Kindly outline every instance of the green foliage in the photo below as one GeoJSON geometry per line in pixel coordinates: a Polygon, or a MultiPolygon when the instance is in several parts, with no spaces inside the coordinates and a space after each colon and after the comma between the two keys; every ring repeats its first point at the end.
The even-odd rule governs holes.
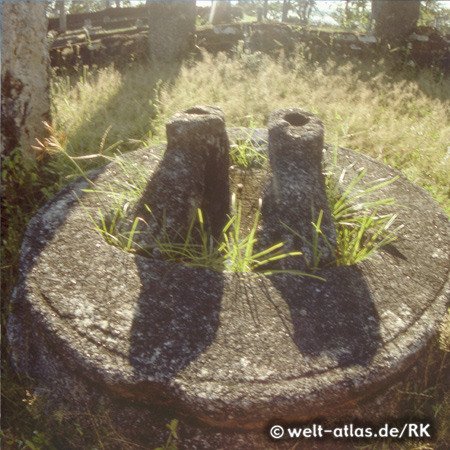
{"type": "Polygon", "coordinates": [[[70,153],[76,156],[98,153],[98,143],[103,140],[106,125],[109,129],[104,144],[105,149],[113,145],[123,151],[134,150],[150,137],[154,138],[164,134],[164,122],[159,121],[159,94],[163,84],[162,79],[169,81],[175,69],[170,65],[161,65],[152,70],[140,65],[127,69],[120,73],[111,67],[98,70],[88,70],[87,66],[78,67],[76,73],[70,76],[54,76],[51,83],[52,113],[52,125],[58,135],[71,143],[70,153]]]}
{"type": "MultiPolygon", "coordinates": [[[[291,256],[300,256],[302,252],[297,252],[281,253],[280,249],[285,244],[281,243],[275,244],[268,248],[254,254],[254,247],[257,241],[256,234],[263,200],[259,200],[258,207],[250,233],[243,237],[241,231],[242,211],[240,202],[236,202],[235,194],[232,199],[232,215],[223,230],[223,242],[217,250],[225,255],[225,266],[228,271],[242,273],[255,272],[261,267],[271,262],[291,256]]],[[[269,275],[275,271],[261,271],[262,274],[269,275]]],[[[300,272],[291,271],[290,273],[295,273],[299,275],[310,275],[300,272]]]]}
{"type": "Polygon", "coordinates": [[[256,18],[258,8],[263,8],[264,5],[264,1],[259,0],[253,1],[242,0],[238,1],[238,6],[242,9],[244,14],[248,16],[251,16],[256,18]]]}
{"type": "Polygon", "coordinates": [[[331,212],[336,225],[337,240],[336,259],[336,265],[340,266],[354,264],[367,258],[384,246],[393,242],[403,225],[393,226],[397,221],[397,214],[383,214],[379,211],[384,207],[395,205],[397,209],[400,207],[393,198],[384,198],[377,200],[371,200],[370,195],[396,181],[399,176],[389,179],[380,179],[362,184],[363,177],[368,170],[362,170],[349,184],[344,190],[342,185],[346,176],[345,168],[337,180],[332,174],[327,175],[326,183],[331,212]]]}
{"type": "MultiPolygon", "coordinates": [[[[197,209],[197,216],[192,218],[186,234],[182,234],[176,230],[168,230],[165,225],[165,220],[163,220],[162,228],[163,234],[162,238],[152,236],[155,243],[151,248],[146,247],[142,249],[151,257],[156,249],[163,259],[168,262],[183,263],[190,266],[203,267],[219,271],[223,270],[224,258],[217,250],[216,244],[205,228],[203,215],[200,209],[197,209]]],[[[146,205],[149,212],[150,208],[146,205]]]]}
{"type": "Polygon", "coordinates": [[[319,244],[322,239],[333,254],[336,250],[331,246],[328,240],[321,229],[321,227],[323,216],[323,210],[321,210],[318,217],[316,222],[312,222],[311,225],[313,229],[312,237],[312,241],[308,241],[305,237],[295,230],[282,222],[285,227],[309,246],[312,251],[312,256],[311,260],[308,260],[305,254],[305,259],[309,270],[319,270],[323,268],[321,261],[323,255],[319,244]]]}
{"type": "Polygon", "coordinates": [[[25,155],[23,149],[19,148],[15,148],[2,162],[2,181],[5,183],[15,183],[20,186],[23,186],[29,183],[35,183],[37,180],[37,162],[32,157],[25,155]]]}
{"type": "Polygon", "coordinates": [[[323,63],[312,63],[301,55],[289,58],[263,55],[246,55],[243,49],[232,56],[202,53],[202,60],[195,63],[188,62],[181,67],[161,65],[149,68],[144,64],[121,73],[112,68],[86,73],[86,82],[68,82],[65,76],[54,77],[52,92],[54,127],[57,132],[65,135],[77,152],[98,154],[98,143],[102,138],[106,123],[112,126],[105,147],[121,141],[120,150],[125,151],[163,139],[165,135],[165,122],[172,113],[197,104],[219,104],[225,112],[228,126],[265,127],[271,110],[297,104],[319,115],[324,122],[327,142],[338,140],[344,147],[358,149],[399,169],[413,181],[427,188],[450,215],[449,178],[450,159],[446,158],[450,131],[448,108],[450,78],[430,70],[399,70],[399,64],[391,65],[386,59],[369,62],[327,61],[323,63]]]}
{"type": "Polygon", "coordinates": [[[267,164],[267,156],[256,146],[252,142],[250,138],[248,140],[234,144],[231,144],[230,149],[230,163],[244,168],[259,167],[265,167],[267,164]]]}
{"type": "MultiPolygon", "coordinates": [[[[110,188],[108,191],[93,188],[85,192],[98,194],[107,192],[115,198],[117,205],[107,217],[100,209],[97,220],[86,210],[95,228],[109,244],[115,245],[127,252],[138,250],[151,257],[155,251],[166,261],[208,268],[215,270],[242,273],[254,272],[271,262],[291,256],[301,256],[302,252],[280,253],[283,243],[277,243],[265,250],[255,253],[256,235],[261,207],[260,201],[249,233],[242,237],[242,204],[232,196],[232,214],[223,229],[221,239],[217,243],[209,234],[205,226],[202,210],[198,209],[197,216],[192,218],[187,231],[184,235],[178,230],[166,229],[165,220],[160,225],[162,237],[150,235],[155,244],[151,247],[141,247],[134,241],[139,223],[145,221],[139,217],[134,218],[130,231],[123,231],[119,224],[126,219],[126,207],[131,199],[129,193],[125,195],[110,188]]],[[[396,204],[393,198],[370,200],[370,194],[394,182],[398,177],[387,180],[375,180],[359,186],[367,170],[362,170],[349,184],[347,188],[342,188],[346,173],[345,168],[337,180],[331,170],[327,176],[326,183],[332,217],[336,225],[337,241],[337,249],[332,248],[321,228],[324,211],[320,211],[317,221],[312,223],[313,231],[313,242],[307,241],[300,233],[285,225],[292,232],[313,248],[312,260],[307,262],[311,270],[321,269],[321,254],[319,242],[323,240],[335,256],[334,264],[338,266],[351,265],[370,257],[374,252],[394,241],[401,226],[394,228],[397,216],[393,214],[379,214],[379,208],[396,204]]],[[[145,177],[140,172],[141,180],[137,184],[135,175],[131,176],[131,169],[119,159],[120,166],[129,180],[123,184],[132,192],[135,201],[142,193],[145,186],[145,177]]],[[[243,165],[248,168],[248,159],[242,157],[243,165]]],[[[151,207],[146,205],[147,209],[151,213],[151,207]]],[[[261,272],[267,274],[273,272],[261,272]]]]}
{"type": "Polygon", "coordinates": [[[424,1],[421,1],[421,5],[420,16],[418,23],[419,26],[426,26],[435,27],[443,34],[448,34],[450,31],[450,10],[448,7],[444,7],[442,3],[436,0],[428,0],[424,1]]]}
{"type": "Polygon", "coordinates": [[[342,28],[349,29],[359,29],[363,31],[367,30],[371,14],[371,2],[364,0],[346,0],[345,3],[340,1],[340,5],[332,15],[332,16],[339,24],[342,28]]]}
{"type": "Polygon", "coordinates": [[[78,176],[82,177],[91,184],[91,182],[86,175],[86,171],[111,160],[111,157],[107,155],[119,146],[121,141],[117,142],[105,149],[105,140],[111,128],[109,126],[104,133],[100,143],[98,153],[86,155],[78,155],[73,146],[67,138],[56,131],[57,130],[46,122],[43,123],[48,135],[49,136],[41,140],[36,139],[37,145],[32,148],[41,154],[38,158],[46,156],[55,156],[52,161],[56,168],[58,168],[60,173],[67,172],[69,175],[65,178],[69,179],[78,176]],[[69,164],[68,168],[65,164],[69,164]]]}
{"type": "MultiPolygon", "coordinates": [[[[108,2],[103,0],[98,0],[94,1],[90,0],[79,0],[75,1],[65,1],[65,8],[66,14],[75,14],[101,11],[107,8],[108,2]]],[[[57,1],[49,1],[46,9],[47,17],[54,18],[59,16],[59,7],[57,1]]],[[[132,2],[129,0],[123,0],[120,2],[122,7],[136,6],[136,2],[132,2]]],[[[114,0],[108,3],[115,3],[114,0]]],[[[142,4],[145,2],[139,2],[142,4]]]]}
{"type": "Polygon", "coordinates": [[[381,208],[394,205],[400,207],[393,198],[382,198],[378,200],[370,200],[370,195],[396,181],[399,176],[389,179],[380,179],[362,184],[363,177],[368,170],[362,170],[344,189],[343,185],[347,170],[343,170],[338,179],[333,172],[333,168],[329,168],[326,178],[327,192],[331,213],[336,229],[336,248],[333,248],[321,228],[323,217],[323,210],[320,211],[317,220],[312,222],[312,241],[309,241],[297,231],[283,223],[283,225],[310,247],[312,251],[312,259],[306,261],[310,270],[319,270],[325,266],[320,262],[323,255],[321,249],[323,243],[334,254],[334,261],[326,265],[345,266],[355,264],[370,257],[381,248],[395,241],[399,232],[403,225],[397,225],[397,214],[383,214],[379,212],[381,208]]]}
{"type": "Polygon", "coordinates": [[[177,450],[177,443],[178,439],[179,439],[177,434],[176,429],[178,425],[178,420],[174,419],[175,420],[172,420],[170,424],[166,424],[166,428],[167,427],[169,431],[169,435],[165,445],[162,446],[155,449],[156,450],[177,450]]]}
{"type": "MultiPolygon", "coordinates": [[[[55,183],[60,179],[60,175],[52,168],[35,159],[21,148],[15,148],[3,159],[1,176],[2,188],[2,196],[1,203],[2,211],[1,220],[2,224],[1,237],[1,252],[3,276],[2,283],[7,283],[11,275],[10,270],[14,268],[18,260],[18,252],[23,235],[29,220],[35,212],[37,207],[54,194],[59,189],[55,183]]],[[[8,290],[13,288],[8,286],[8,290]]]]}
{"type": "Polygon", "coordinates": [[[10,438],[6,436],[3,431],[1,431],[2,441],[7,445],[19,450],[57,450],[57,448],[51,443],[50,439],[46,433],[35,430],[29,438],[28,438],[23,435],[19,438],[10,438]]]}
{"type": "Polygon", "coordinates": [[[396,233],[399,229],[392,230],[392,225],[396,219],[395,215],[381,216],[377,214],[377,211],[373,211],[370,215],[362,215],[354,219],[351,225],[342,226],[339,222],[337,228],[337,243],[338,243],[336,263],[338,266],[355,264],[368,258],[376,251],[391,243],[397,239],[396,233]]]}
{"type": "Polygon", "coordinates": [[[309,25],[310,19],[312,14],[317,8],[316,1],[309,0],[307,1],[293,1],[291,5],[293,9],[294,9],[298,16],[300,21],[300,25],[305,26],[309,25]]]}
{"type": "MultiPolygon", "coordinates": [[[[162,237],[150,235],[154,243],[151,247],[141,247],[135,239],[139,222],[145,222],[141,217],[135,218],[130,231],[121,231],[120,221],[126,218],[122,204],[118,204],[108,218],[99,208],[98,212],[99,222],[84,208],[95,229],[109,244],[114,245],[128,252],[134,252],[138,251],[150,257],[154,255],[156,250],[159,257],[168,262],[182,263],[190,266],[203,267],[218,271],[226,271],[240,273],[252,273],[258,271],[263,266],[271,262],[291,256],[300,256],[301,252],[281,253],[282,243],[278,243],[264,250],[255,252],[256,236],[261,208],[261,199],[250,232],[243,237],[242,224],[242,210],[241,203],[232,195],[232,213],[223,229],[221,238],[216,242],[206,229],[202,211],[198,208],[196,217],[192,218],[186,232],[182,234],[179,230],[167,229],[164,218],[161,225],[162,237]]],[[[298,275],[308,275],[302,272],[289,271],[298,275]]],[[[263,274],[271,274],[275,271],[259,271],[263,274]]],[[[100,194],[95,189],[87,192],[100,194]]],[[[146,205],[147,210],[151,213],[150,207],[146,205]]]]}

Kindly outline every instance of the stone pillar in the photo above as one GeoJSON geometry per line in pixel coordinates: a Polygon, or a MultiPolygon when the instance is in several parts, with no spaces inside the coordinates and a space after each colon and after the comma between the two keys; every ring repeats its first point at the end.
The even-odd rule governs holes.
{"type": "Polygon", "coordinates": [[[147,1],[147,5],[149,17],[149,38],[150,54],[153,61],[166,61],[170,62],[182,58],[189,51],[195,31],[196,15],[196,1],[147,1]]]}
{"type": "Polygon", "coordinates": [[[144,193],[136,215],[145,219],[152,226],[152,235],[168,234],[175,239],[185,231],[197,213],[197,208],[201,209],[207,226],[215,238],[219,237],[226,222],[229,209],[229,178],[228,174],[229,158],[229,143],[226,131],[224,112],[218,108],[210,106],[197,106],[175,114],[170,117],[166,125],[167,135],[167,146],[162,163],[144,193]]]}
{"type": "MultiPolygon", "coordinates": [[[[285,268],[302,270],[308,268],[305,258],[311,265],[312,257],[312,246],[306,242],[312,243],[314,239],[314,229],[312,222],[317,223],[321,210],[323,215],[321,225],[322,230],[332,248],[336,246],[336,233],[328,202],[322,170],[322,159],[324,132],[323,123],[313,114],[297,108],[285,108],[273,112],[269,119],[269,155],[272,172],[272,182],[263,200],[262,215],[264,224],[261,240],[266,247],[281,242],[285,243],[283,250],[287,252],[301,250],[304,257],[282,260],[281,265],[285,268]],[[301,239],[289,230],[285,224],[304,238],[301,239]]],[[[334,260],[334,255],[323,238],[318,241],[318,250],[321,254],[321,266],[334,260]]]]}
{"type": "Polygon", "coordinates": [[[45,15],[46,2],[38,1],[2,1],[1,8],[2,31],[1,36],[1,66],[2,94],[1,129],[2,155],[6,155],[13,149],[19,146],[27,150],[35,143],[36,137],[40,137],[43,131],[43,120],[49,120],[50,112],[49,79],[49,60],[47,40],[47,19],[45,15]]]}

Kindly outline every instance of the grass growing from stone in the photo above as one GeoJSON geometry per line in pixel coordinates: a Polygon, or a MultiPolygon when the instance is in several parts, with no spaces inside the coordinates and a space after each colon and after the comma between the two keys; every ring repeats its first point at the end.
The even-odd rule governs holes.
{"type": "MultiPolygon", "coordinates": [[[[155,245],[151,248],[141,247],[134,238],[143,231],[138,231],[139,222],[145,223],[144,219],[136,216],[129,230],[123,231],[119,225],[127,218],[127,209],[143,195],[150,174],[146,171],[128,163],[119,155],[113,158],[103,156],[104,135],[99,153],[85,156],[72,156],[58,138],[53,127],[45,123],[49,136],[34,147],[37,151],[62,155],[73,163],[75,169],[93,188],[84,191],[98,196],[106,194],[114,198],[116,205],[110,213],[99,208],[97,220],[85,209],[95,229],[108,244],[117,246],[127,252],[139,252],[151,258],[155,251],[166,261],[223,271],[242,273],[257,272],[264,275],[288,271],[258,271],[260,267],[284,258],[302,256],[302,251],[283,253],[281,249],[285,243],[279,242],[264,250],[254,253],[262,202],[259,198],[258,207],[249,232],[243,235],[241,203],[233,193],[231,202],[232,211],[218,241],[212,238],[205,227],[202,210],[198,209],[197,215],[193,217],[186,233],[167,229],[165,223],[159,224],[162,231],[162,237],[152,236],[155,245]],[[105,158],[111,162],[116,161],[127,179],[119,183],[124,189],[95,185],[79,165],[78,160],[105,158]]],[[[377,208],[395,204],[395,200],[390,198],[373,201],[366,200],[369,194],[390,184],[398,178],[372,181],[360,189],[358,185],[367,171],[363,170],[350,183],[345,190],[340,187],[346,175],[346,169],[336,181],[333,169],[329,169],[326,184],[332,217],[336,226],[337,247],[333,249],[321,229],[323,211],[320,211],[317,222],[313,222],[313,241],[309,242],[297,231],[285,225],[289,230],[312,248],[312,261],[306,261],[310,270],[322,269],[319,241],[324,240],[335,257],[331,265],[342,266],[355,264],[369,257],[376,251],[395,240],[400,226],[393,230],[392,225],[396,219],[396,214],[379,215],[377,208]]],[[[268,157],[250,142],[232,144],[229,161],[247,169],[253,166],[266,166],[268,157]]],[[[324,278],[291,269],[289,273],[317,278],[324,278]]],[[[151,207],[146,205],[147,210],[151,214],[151,207]]]]}
{"type": "MultiPolygon", "coordinates": [[[[136,65],[121,73],[113,68],[95,72],[85,71],[75,78],[54,75],[52,90],[53,127],[63,142],[70,141],[74,157],[99,154],[99,142],[110,156],[118,149],[124,152],[165,138],[164,123],[171,114],[194,104],[216,104],[225,111],[228,126],[266,126],[269,114],[275,109],[287,106],[298,106],[317,114],[325,123],[327,142],[356,150],[374,157],[401,170],[412,182],[424,187],[450,215],[450,79],[431,70],[416,71],[408,67],[394,66],[384,60],[357,62],[343,61],[318,64],[299,56],[291,59],[261,55],[211,56],[203,53],[201,61],[153,67],[136,65]],[[112,126],[104,139],[105,131],[112,126]]],[[[119,441],[122,449],[135,448],[119,438],[104,414],[63,411],[58,415],[46,416],[40,401],[31,395],[32,382],[21,380],[4,361],[2,387],[3,403],[2,444],[7,448],[31,448],[27,441],[39,449],[50,448],[54,442],[63,443],[56,448],[113,448],[119,441]]],[[[39,161],[27,158],[27,150],[18,149],[2,163],[3,208],[2,213],[2,325],[4,329],[8,311],[8,299],[17,277],[17,261],[21,239],[27,222],[37,209],[63,185],[79,175],[65,157],[46,155],[39,161]]],[[[409,387],[396,395],[406,417],[432,418],[436,437],[432,442],[371,441],[357,446],[367,449],[442,449],[450,447],[450,402],[449,375],[450,329],[447,321],[442,330],[440,340],[424,362],[424,373],[408,375],[409,387]]],[[[104,159],[78,159],[84,172],[103,163],[104,159]]],[[[5,357],[9,352],[3,339],[2,350],[5,357]]]]}
{"type": "MultiPolygon", "coordinates": [[[[396,224],[397,214],[384,214],[380,212],[380,208],[394,205],[397,209],[403,206],[396,204],[395,198],[384,198],[374,201],[370,201],[370,194],[379,190],[397,180],[399,176],[389,179],[381,179],[370,182],[361,187],[360,183],[366,173],[365,168],[353,179],[345,190],[339,188],[346,174],[344,169],[338,179],[333,176],[327,176],[326,183],[331,212],[336,225],[337,241],[337,247],[335,254],[337,266],[351,265],[370,257],[375,252],[396,240],[398,231],[404,226],[396,224]]],[[[320,233],[320,225],[315,227],[320,233]]]]}
{"type": "MultiPolygon", "coordinates": [[[[254,247],[257,241],[256,237],[258,225],[262,204],[261,198],[259,201],[258,208],[250,231],[246,236],[242,236],[241,226],[242,218],[242,210],[240,202],[236,200],[235,195],[232,196],[232,214],[223,231],[223,241],[217,250],[225,255],[225,268],[230,271],[240,273],[245,273],[258,271],[259,274],[265,275],[269,275],[274,272],[270,270],[264,271],[259,271],[260,267],[272,262],[292,256],[300,256],[301,252],[296,251],[287,253],[282,253],[281,248],[285,245],[281,242],[275,244],[268,248],[258,252],[254,253],[254,247]]],[[[308,274],[299,271],[289,271],[301,276],[313,276],[308,274]]]]}
{"type": "Polygon", "coordinates": [[[267,156],[263,152],[259,151],[257,147],[249,139],[242,143],[230,144],[230,162],[235,165],[246,168],[257,167],[265,167],[267,164],[267,156]]]}
{"type": "MultiPolygon", "coordinates": [[[[197,216],[192,219],[186,233],[178,236],[180,238],[178,242],[171,237],[165,229],[162,238],[155,238],[155,245],[164,260],[169,262],[182,263],[192,266],[203,267],[223,272],[246,273],[255,273],[265,275],[273,273],[272,271],[259,271],[260,267],[277,260],[292,256],[300,256],[301,252],[282,253],[283,242],[277,243],[264,250],[255,252],[256,236],[261,208],[261,200],[259,203],[257,212],[253,220],[251,229],[245,233],[242,224],[242,209],[241,204],[233,194],[232,199],[232,211],[222,231],[221,236],[218,241],[214,240],[205,227],[202,211],[198,208],[197,216]]],[[[298,271],[296,275],[319,277],[298,271]]]]}
{"type": "Polygon", "coordinates": [[[336,248],[333,248],[321,228],[323,216],[323,209],[319,213],[317,219],[311,223],[312,231],[312,241],[306,240],[301,231],[292,228],[283,223],[285,227],[309,246],[312,250],[311,260],[306,262],[310,270],[317,270],[329,266],[345,266],[355,264],[371,257],[373,253],[396,240],[398,231],[404,226],[396,224],[397,214],[382,214],[378,208],[395,205],[398,209],[402,205],[397,205],[394,198],[384,198],[373,201],[369,200],[369,195],[396,181],[399,176],[389,179],[378,179],[361,186],[359,185],[367,171],[363,168],[345,189],[341,187],[346,174],[345,168],[337,179],[332,168],[327,174],[325,184],[331,212],[336,231],[336,248]],[[319,244],[320,240],[324,242],[334,256],[334,260],[324,266],[321,261],[323,256],[319,244]]]}

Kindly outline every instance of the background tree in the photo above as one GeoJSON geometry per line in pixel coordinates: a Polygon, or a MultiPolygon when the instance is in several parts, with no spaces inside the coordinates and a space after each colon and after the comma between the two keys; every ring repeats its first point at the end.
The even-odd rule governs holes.
{"type": "Polygon", "coordinates": [[[2,29],[1,38],[1,87],[2,91],[1,106],[1,130],[2,154],[5,156],[16,147],[21,147],[27,151],[31,150],[30,146],[35,144],[35,139],[42,136],[43,128],[42,121],[48,121],[50,117],[49,72],[49,57],[47,39],[47,19],[45,14],[46,4],[41,1],[8,1],[1,4],[1,14],[2,29]]]}
{"type": "Polygon", "coordinates": [[[309,24],[312,13],[317,9],[316,2],[317,1],[310,0],[306,1],[296,1],[292,2],[292,8],[297,14],[299,18],[301,26],[305,26],[309,25],[309,24]]]}
{"type": "Polygon", "coordinates": [[[62,34],[63,33],[67,31],[67,27],[65,2],[66,1],[62,0],[57,2],[58,9],[59,13],[59,30],[62,34]]]}
{"type": "Polygon", "coordinates": [[[225,1],[212,1],[210,19],[211,24],[228,23],[232,22],[231,9],[231,4],[229,0],[225,1]]]}
{"type": "Polygon", "coordinates": [[[280,22],[282,18],[283,4],[282,2],[276,1],[277,2],[272,2],[268,3],[267,19],[270,20],[277,21],[275,22],[280,22]]]}
{"type": "Polygon", "coordinates": [[[264,19],[267,19],[269,8],[269,4],[268,0],[266,0],[264,1],[263,10],[263,15],[264,19]]]}
{"type": "Polygon", "coordinates": [[[161,61],[172,62],[182,59],[189,51],[193,42],[193,37],[195,32],[196,18],[196,1],[147,1],[148,14],[149,20],[149,46],[151,57],[153,61],[161,61]]]}
{"type": "Polygon", "coordinates": [[[450,8],[442,6],[442,2],[434,0],[421,1],[420,18],[418,24],[422,26],[428,26],[437,28],[442,34],[446,34],[450,33],[450,8]]]}
{"type": "Polygon", "coordinates": [[[354,1],[350,0],[346,0],[345,2],[340,2],[335,12],[330,15],[339,23],[340,27],[352,29],[359,28],[365,30],[369,27],[371,14],[371,10],[369,1],[363,0],[358,0],[354,1]]]}
{"type": "Polygon", "coordinates": [[[383,41],[390,43],[404,39],[413,32],[417,25],[418,20],[420,16],[420,1],[414,1],[392,0],[388,1],[382,0],[372,0],[372,15],[375,21],[375,34],[383,41]]]}
{"type": "Polygon", "coordinates": [[[263,1],[251,0],[242,0],[238,1],[237,6],[242,10],[245,15],[256,18],[257,14],[257,10],[259,7],[263,7],[264,2],[263,1]]]}
{"type": "Polygon", "coordinates": [[[283,22],[287,22],[288,18],[288,14],[290,9],[290,0],[283,0],[282,17],[281,21],[283,22]]]}

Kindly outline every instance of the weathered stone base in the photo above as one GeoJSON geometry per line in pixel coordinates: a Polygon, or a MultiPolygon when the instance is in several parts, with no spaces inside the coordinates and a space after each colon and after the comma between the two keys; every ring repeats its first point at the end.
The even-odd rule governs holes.
{"type": "MultiPolygon", "coordinates": [[[[45,338],[33,332],[29,355],[29,374],[36,382],[34,394],[45,398],[44,407],[47,415],[57,414],[67,421],[77,421],[82,426],[85,434],[89,434],[88,428],[92,426],[91,414],[100,418],[105,428],[104,432],[110,436],[108,440],[108,450],[139,450],[143,448],[154,449],[166,442],[168,435],[167,425],[174,419],[178,420],[177,432],[178,436],[177,445],[178,450],[290,450],[342,450],[354,449],[356,445],[374,443],[375,439],[370,440],[340,439],[282,439],[277,441],[269,438],[270,425],[287,423],[277,418],[254,430],[236,430],[209,426],[182,412],[158,405],[150,406],[128,401],[113,395],[68,369],[60,358],[56,358],[45,338]],[[113,440],[117,440],[116,447],[113,440]]],[[[426,353],[408,372],[407,376],[393,384],[382,393],[330,412],[327,416],[302,422],[289,422],[297,425],[310,426],[321,423],[325,428],[348,425],[378,427],[387,423],[392,424],[397,420],[419,420],[405,415],[404,405],[406,396],[399,393],[406,392],[409,385],[419,383],[427,372],[428,379],[432,379],[433,374],[429,372],[427,364],[430,353],[426,353]]],[[[439,354],[435,345],[431,350],[433,354],[439,354]]],[[[433,437],[425,442],[432,444],[433,437]]]]}
{"type": "MultiPolygon", "coordinates": [[[[399,205],[394,207],[403,226],[396,242],[374,255],[373,259],[345,267],[331,267],[319,271],[326,281],[289,274],[259,275],[220,272],[142,257],[107,244],[93,228],[87,213],[95,218],[99,209],[115,201],[110,196],[83,192],[89,185],[83,180],[76,181],[57,194],[31,221],[22,247],[19,282],[15,289],[7,331],[16,369],[38,380],[38,389],[49,394],[50,403],[94,411],[103,402],[119,432],[152,449],[164,441],[167,422],[180,418],[180,449],[292,449],[294,442],[269,442],[266,426],[279,420],[315,422],[319,416],[339,422],[389,420],[403,415],[401,409],[392,413],[395,387],[428,350],[450,302],[450,228],[447,216],[424,190],[414,185],[392,168],[350,150],[339,149],[335,171],[345,188],[362,168],[367,168],[367,181],[397,178],[370,199],[394,197],[399,205]]],[[[139,168],[147,167],[149,178],[156,171],[163,148],[143,149],[126,156],[139,168]]],[[[111,164],[94,173],[95,182],[123,186],[118,164],[111,164]]],[[[305,448],[354,448],[346,441],[307,442],[305,448]]],[[[334,159],[330,148],[323,155],[328,164],[334,159]]]]}

